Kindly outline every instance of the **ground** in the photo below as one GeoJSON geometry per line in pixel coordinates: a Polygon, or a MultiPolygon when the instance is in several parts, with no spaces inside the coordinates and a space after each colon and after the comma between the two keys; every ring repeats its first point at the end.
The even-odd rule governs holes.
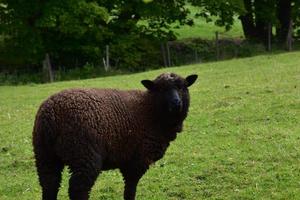
{"type": "MultiPolygon", "coordinates": [[[[171,71],[185,76],[194,73],[199,74],[199,80],[191,88],[191,105],[189,115],[185,124],[184,130],[171,145],[163,159],[156,163],[145,175],[138,186],[137,199],[159,200],[200,199],[296,199],[300,192],[300,67],[300,52],[268,55],[249,58],[164,69],[129,75],[114,76],[102,78],[46,84],[35,84],[20,86],[0,86],[0,200],[15,199],[40,199],[41,193],[35,169],[31,141],[31,135],[35,114],[41,102],[50,95],[65,88],[76,87],[91,87],[131,89],[136,88],[143,89],[140,80],[148,78],[152,79],[162,72],[171,71]]],[[[92,191],[90,199],[121,199],[123,191],[122,178],[118,170],[101,173],[92,191]]],[[[67,169],[65,172],[59,199],[67,199],[67,169]]]]}

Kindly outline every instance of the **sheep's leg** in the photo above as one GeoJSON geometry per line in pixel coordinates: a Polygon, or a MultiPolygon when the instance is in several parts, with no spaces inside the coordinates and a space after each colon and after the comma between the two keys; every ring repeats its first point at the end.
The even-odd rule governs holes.
{"type": "Polygon", "coordinates": [[[42,188],[42,199],[45,200],[56,200],[57,198],[57,194],[60,186],[61,178],[61,173],[63,169],[64,166],[62,162],[58,159],[48,154],[41,157],[41,153],[37,153],[36,156],[36,163],[39,179],[40,184],[42,188]]]}
{"type": "Polygon", "coordinates": [[[139,165],[134,166],[130,165],[132,166],[125,167],[121,169],[121,172],[124,178],[125,185],[124,194],[124,200],[133,200],[135,199],[136,189],[138,183],[140,179],[144,174],[147,171],[148,167],[144,166],[143,167],[139,165]]]}
{"type": "Polygon", "coordinates": [[[70,164],[71,177],[69,181],[69,196],[71,200],[88,200],[90,191],[101,170],[102,164],[102,160],[100,155],[93,152],[94,153],[88,152],[86,152],[85,156],[90,155],[88,157],[80,158],[79,157],[75,164],[74,162],[71,166],[70,164]]]}

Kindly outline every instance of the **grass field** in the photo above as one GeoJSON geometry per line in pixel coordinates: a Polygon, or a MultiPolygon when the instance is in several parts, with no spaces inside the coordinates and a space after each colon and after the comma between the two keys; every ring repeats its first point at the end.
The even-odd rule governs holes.
{"type": "MultiPolygon", "coordinates": [[[[153,78],[164,71],[172,71],[182,75],[196,73],[200,76],[198,82],[191,87],[191,105],[189,115],[185,123],[184,131],[171,145],[164,158],[155,164],[140,181],[137,193],[137,199],[158,200],[169,200],[228,199],[298,199],[300,191],[300,53],[289,53],[284,54],[260,56],[251,58],[165,69],[135,74],[49,84],[17,86],[0,86],[0,200],[29,199],[40,199],[41,192],[38,183],[35,169],[31,143],[31,133],[35,114],[40,103],[50,95],[65,88],[76,87],[106,87],[127,89],[134,88],[143,88],[139,81],[146,78],[153,78]]],[[[91,199],[121,199],[123,191],[123,183],[120,173],[116,170],[102,173],[92,190],[91,199]]],[[[67,199],[67,170],[65,170],[59,199],[67,199]]]]}
{"type": "Polygon", "coordinates": [[[236,17],[234,23],[229,31],[226,31],[224,27],[220,27],[216,25],[215,25],[214,21],[208,23],[203,17],[196,17],[194,16],[198,11],[199,8],[191,6],[187,6],[191,12],[189,16],[194,20],[194,24],[195,25],[191,26],[186,25],[174,30],[178,38],[179,39],[194,38],[211,39],[215,39],[215,32],[218,31],[219,33],[219,37],[222,38],[243,38],[243,33],[242,26],[240,20],[236,17]]]}
{"type": "Polygon", "coordinates": [[[224,27],[220,27],[215,25],[214,22],[207,23],[205,19],[201,18],[195,18],[194,21],[194,25],[192,26],[185,25],[179,28],[174,30],[178,38],[179,39],[194,38],[211,39],[215,39],[215,32],[218,31],[219,33],[219,37],[222,38],[243,38],[243,35],[242,26],[239,20],[236,20],[232,27],[229,31],[226,31],[224,27]]]}

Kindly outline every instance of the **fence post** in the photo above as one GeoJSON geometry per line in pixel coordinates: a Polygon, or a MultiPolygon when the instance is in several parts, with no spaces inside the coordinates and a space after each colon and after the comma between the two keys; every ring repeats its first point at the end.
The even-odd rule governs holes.
{"type": "Polygon", "coordinates": [[[271,44],[272,30],[272,24],[270,23],[268,23],[268,43],[267,50],[270,51],[271,51],[271,44]]]}
{"type": "Polygon", "coordinates": [[[109,56],[109,45],[106,45],[106,66],[105,70],[108,71],[110,69],[109,56]]]}
{"type": "Polygon", "coordinates": [[[198,63],[198,53],[196,48],[195,51],[195,62],[198,63]]]}
{"type": "Polygon", "coordinates": [[[218,61],[220,56],[219,45],[219,34],[217,30],[215,33],[216,39],[215,37],[216,42],[215,40],[216,50],[216,57],[218,61]]]}
{"type": "Polygon", "coordinates": [[[47,81],[53,82],[54,78],[53,76],[53,72],[50,60],[50,57],[48,53],[46,53],[45,56],[45,58],[42,63],[43,63],[43,69],[44,73],[48,74],[46,76],[47,81]]]}
{"type": "Polygon", "coordinates": [[[171,57],[170,52],[169,43],[167,40],[166,46],[167,52],[167,56],[168,66],[169,68],[172,64],[171,63],[171,57]]]}

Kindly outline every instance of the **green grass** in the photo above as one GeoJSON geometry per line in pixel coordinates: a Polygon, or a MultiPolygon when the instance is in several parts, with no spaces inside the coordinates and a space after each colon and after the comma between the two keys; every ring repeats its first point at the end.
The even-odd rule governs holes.
{"type": "Polygon", "coordinates": [[[242,26],[239,20],[237,18],[236,20],[232,27],[229,31],[226,31],[224,27],[220,27],[215,25],[213,21],[208,23],[205,19],[200,17],[201,18],[195,18],[194,21],[194,25],[192,26],[185,25],[181,27],[178,29],[174,29],[175,32],[178,38],[179,39],[194,38],[211,39],[215,39],[215,32],[218,31],[219,33],[219,38],[243,38],[243,35],[242,26]]]}
{"type": "MultiPolygon", "coordinates": [[[[172,71],[182,75],[196,73],[200,76],[198,82],[191,87],[191,105],[189,115],[186,121],[184,130],[171,145],[163,159],[156,163],[141,180],[138,186],[137,199],[158,200],[195,199],[297,199],[300,193],[300,82],[300,53],[288,53],[284,54],[260,56],[251,58],[165,69],[135,74],[76,81],[63,82],[48,84],[17,86],[0,86],[0,200],[15,199],[40,199],[41,192],[37,179],[34,163],[31,141],[31,133],[35,114],[40,103],[50,95],[65,88],[76,87],[107,87],[127,89],[132,88],[143,88],[139,81],[146,78],[153,78],[164,71],[172,71]]],[[[100,175],[91,193],[91,199],[121,199],[123,190],[123,182],[118,170],[105,172],[100,175]]],[[[59,194],[59,199],[67,199],[67,171],[65,171],[61,190],[59,194]]]]}
{"type": "Polygon", "coordinates": [[[232,26],[232,28],[228,31],[226,31],[224,27],[220,27],[216,25],[215,25],[214,21],[210,22],[208,22],[202,17],[197,17],[193,16],[198,12],[198,7],[188,6],[189,10],[191,11],[190,16],[194,21],[194,25],[192,26],[185,25],[180,27],[179,29],[174,29],[175,32],[178,38],[179,39],[194,38],[211,39],[215,39],[215,32],[218,31],[219,33],[219,37],[222,38],[243,38],[244,36],[241,23],[239,19],[235,16],[235,21],[232,26]]]}

